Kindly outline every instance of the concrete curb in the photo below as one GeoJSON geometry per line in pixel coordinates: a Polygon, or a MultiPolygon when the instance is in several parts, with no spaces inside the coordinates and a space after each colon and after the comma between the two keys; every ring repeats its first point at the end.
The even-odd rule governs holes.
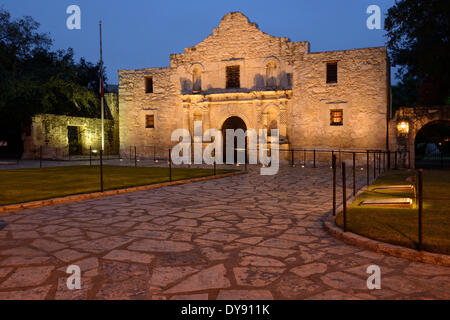
{"type": "MultiPolygon", "coordinates": [[[[445,266],[450,268],[450,255],[434,253],[424,251],[420,251],[371,239],[351,232],[344,232],[341,228],[336,225],[334,217],[328,211],[323,222],[324,227],[328,233],[332,236],[349,244],[380,253],[388,255],[425,263],[445,266]]],[[[347,202],[351,202],[363,192],[367,189],[367,186],[358,191],[355,197],[348,198],[347,202]]],[[[342,210],[342,203],[336,210],[337,213],[342,210]]]]}
{"type": "Polygon", "coordinates": [[[111,190],[99,192],[71,195],[67,196],[35,201],[16,204],[0,206],[0,213],[16,211],[33,208],[78,201],[103,197],[120,194],[153,189],[184,184],[228,177],[239,175],[248,173],[246,171],[235,172],[215,175],[189,179],[146,185],[134,187],[111,190]]]}

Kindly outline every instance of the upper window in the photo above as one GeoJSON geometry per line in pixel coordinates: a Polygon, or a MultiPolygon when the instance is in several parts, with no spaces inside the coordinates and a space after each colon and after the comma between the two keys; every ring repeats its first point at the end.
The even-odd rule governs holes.
{"type": "Polygon", "coordinates": [[[329,83],[337,83],[337,62],[330,62],[326,64],[327,71],[326,69],[326,82],[329,83]]]}
{"type": "Polygon", "coordinates": [[[193,85],[192,88],[193,93],[197,93],[201,92],[201,71],[199,68],[195,68],[193,71],[192,77],[192,81],[193,85]]]}
{"type": "Polygon", "coordinates": [[[226,88],[240,88],[240,66],[236,65],[237,66],[227,66],[226,69],[226,88]]]}
{"type": "Polygon", "coordinates": [[[333,109],[335,110],[330,110],[330,125],[335,126],[342,126],[343,124],[343,110],[341,109],[333,109]]]}
{"type": "Polygon", "coordinates": [[[275,62],[271,61],[266,66],[266,86],[270,88],[275,88],[277,85],[277,76],[276,74],[277,66],[275,62]]]}
{"type": "Polygon", "coordinates": [[[153,78],[151,77],[146,77],[145,80],[145,92],[148,93],[153,93],[153,78]]]}
{"type": "Polygon", "coordinates": [[[292,80],[293,78],[292,73],[288,73],[286,74],[287,82],[287,86],[290,90],[292,87],[292,80]]]}
{"type": "Polygon", "coordinates": [[[154,128],[154,115],[146,115],[146,128],[154,128]]]}

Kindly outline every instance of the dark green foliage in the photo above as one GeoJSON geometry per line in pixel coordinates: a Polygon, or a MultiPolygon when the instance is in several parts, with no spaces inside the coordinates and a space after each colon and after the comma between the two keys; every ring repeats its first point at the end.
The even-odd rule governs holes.
{"type": "Polygon", "coordinates": [[[19,19],[12,19],[7,11],[0,9],[0,141],[6,140],[13,149],[21,148],[22,141],[21,136],[29,127],[32,116],[41,113],[48,113],[90,117],[99,117],[99,64],[95,65],[82,59],[75,63],[73,49],[55,51],[49,50],[52,42],[48,34],[38,32],[39,24],[30,17],[26,17],[19,19]]]}
{"type": "Polygon", "coordinates": [[[406,103],[410,105],[443,105],[449,101],[450,93],[450,64],[449,57],[450,47],[449,43],[450,27],[449,23],[450,9],[450,2],[446,0],[401,0],[388,10],[388,15],[385,21],[385,28],[387,32],[389,53],[394,66],[400,67],[398,77],[402,80],[393,93],[394,97],[393,105],[398,107],[397,103],[406,103]]]}

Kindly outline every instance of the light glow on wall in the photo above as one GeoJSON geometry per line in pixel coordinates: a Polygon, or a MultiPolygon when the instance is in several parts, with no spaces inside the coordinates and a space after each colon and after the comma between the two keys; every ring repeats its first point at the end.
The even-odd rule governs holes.
{"type": "Polygon", "coordinates": [[[409,130],[409,123],[405,121],[400,121],[402,122],[398,123],[397,127],[398,133],[403,134],[408,134],[409,130]]]}

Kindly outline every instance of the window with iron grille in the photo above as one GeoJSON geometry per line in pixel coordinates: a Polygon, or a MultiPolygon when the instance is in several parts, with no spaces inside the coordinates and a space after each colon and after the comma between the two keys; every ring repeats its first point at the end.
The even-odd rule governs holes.
{"type": "Polygon", "coordinates": [[[342,126],[343,124],[343,110],[341,109],[332,109],[334,110],[330,110],[330,125],[335,126],[342,126]]]}
{"type": "Polygon", "coordinates": [[[153,93],[153,78],[151,77],[146,77],[145,80],[145,92],[148,93],[153,93]]]}
{"type": "Polygon", "coordinates": [[[146,128],[154,128],[154,115],[146,115],[146,128]]]}
{"type": "Polygon", "coordinates": [[[326,76],[326,82],[329,83],[337,83],[337,62],[330,62],[325,66],[327,67],[326,76]]]}
{"type": "Polygon", "coordinates": [[[237,66],[227,66],[226,69],[226,88],[240,88],[240,66],[236,65],[237,66]]]}

